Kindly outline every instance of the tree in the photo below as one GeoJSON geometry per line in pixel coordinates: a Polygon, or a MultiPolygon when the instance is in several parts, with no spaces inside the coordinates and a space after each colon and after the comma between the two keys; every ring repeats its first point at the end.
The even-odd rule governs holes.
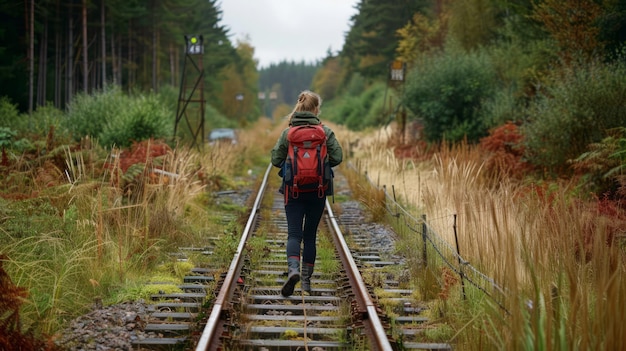
{"type": "Polygon", "coordinates": [[[611,53],[619,52],[626,42],[626,1],[606,1],[602,12],[598,19],[597,25],[598,25],[600,31],[599,36],[600,41],[606,44],[607,50],[611,53]]]}
{"type": "Polygon", "coordinates": [[[545,29],[557,44],[560,50],[560,56],[563,63],[568,65],[574,61],[588,61],[603,50],[602,44],[599,40],[600,29],[597,25],[598,19],[602,12],[600,5],[592,0],[566,1],[551,0],[546,0],[534,6],[533,18],[543,23],[545,29]]]}
{"type": "Polygon", "coordinates": [[[396,50],[398,59],[409,64],[418,60],[418,58],[443,49],[447,32],[447,22],[448,14],[441,12],[436,19],[432,20],[420,13],[415,14],[412,21],[397,31],[398,35],[400,39],[396,50]]]}
{"type": "Polygon", "coordinates": [[[101,56],[100,61],[102,81],[102,85],[106,85],[107,75],[106,64],[107,60],[106,39],[106,5],[105,7],[106,0],[100,0],[100,11],[101,41],[100,39],[101,45],[101,56]]]}
{"type": "Polygon", "coordinates": [[[82,22],[81,20],[82,36],[82,61],[83,65],[82,69],[83,79],[83,90],[86,94],[89,90],[88,80],[89,74],[89,70],[88,47],[88,36],[87,7],[87,0],[82,0],[81,14],[82,22]]]}
{"type": "Polygon", "coordinates": [[[259,89],[262,91],[272,91],[277,93],[277,100],[273,103],[285,103],[289,105],[294,105],[300,92],[306,89],[311,89],[313,78],[320,66],[318,63],[311,64],[303,61],[298,63],[294,62],[283,61],[276,64],[272,64],[268,67],[260,71],[259,82],[259,89]]]}
{"type": "Polygon", "coordinates": [[[256,71],[256,64],[253,58],[254,50],[248,42],[244,41],[238,41],[237,52],[239,56],[237,60],[223,70],[222,75],[222,89],[220,93],[221,100],[226,102],[222,107],[223,113],[227,116],[237,120],[242,124],[251,119],[256,118],[253,114],[258,111],[257,104],[258,80],[258,74],[256,71]]]}
{"type": "Polygon", "coordinates": [[[496,17],[496,9],[492,0],[457,0],[450,3],[450,17],[449,26],[450,36],[459,42],[462,47],[466,49],[472,49],[488,43],[494,38],[495,30],[497,28],[496,17]]]}
{"type": "Polygon", "coordinates": [[[327,57],[320,68],[316,73],[313,79],[312,85],[312,89],[321,95],[325,99],[333,99],[336,95],[340,85],[344,71],[342,68],[339,57],[327,57]]]}
{"type": "MultiPolygon", "coordinates": [[[[0,2],[0,20],[3,24],[0,32],[0,95],[6,95],[18,104],[20,111],[28,111],[46,103],[48,92],[54,91],[53,98],[55,107],[62,108],[70,102],[78,90],[88,92],[103,88],[108,81],[118,84],[126,90],[158,90],[160,86],[179,82],[185,34],[204,35],[205,51],[212,53],[204,57],[207,73],[205,77],[211,92],[217,92],[220,84],[219,71],[228,64],[235,61],[237,54],[228,37],[227,29],[219,24],[221,13],[217,5],[217,0],[153,0],[149,1],[131,0],[42,0],[36,1],[26,0],[22,3],[5,1],[0,2]]],[[[217,102],[216,93],[209,98],[217,102]]]]}
{"type": "Polygon", "coordinates": [[[398,39],[396,32],[410,21],[415,13],[424,11],[428,8],[429,0],[417,1],[391,2],[384,0],[362,0],[357,6],[358,12],[351,18],[353,22],[350,30],[347,35],[341,54],[342,57],[348,60],[350,73],[357,72],[369,79],[381,79],[387,75],[389,63],[394,60],[398,39]]]}

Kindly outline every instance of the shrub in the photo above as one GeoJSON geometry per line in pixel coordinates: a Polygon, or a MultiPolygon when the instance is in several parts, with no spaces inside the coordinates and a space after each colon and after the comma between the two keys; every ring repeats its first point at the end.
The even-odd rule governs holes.
{"type": "Polygon", "coordinates": [[[33,113],[31,118],[32,122],[32,131],[39,136],[44,137],[48,134],[51,128],[53,128],[58,136],[68,136],[68,131],[62,124],[66,117],[65,113],[50,103],[44,106],[39,106],[33,113]]]}
{"type": "Polygon", "coordinates": [[[111,122],[130,105],[129,98],[123,94],[120,88],[116,86],[111,86],[89,95],[83,93],[77,94],[68,106],[68,113],[66,121],[67,128],[71,131],[73,138],[77,141],[86,136],[98,137],[107,122],[111,122]]]}
{"type": "Polygon", "coordinates": [[[355,130],[360,130],[359,126],[360,122],[359,120],[366,112],[365,106],[361,105],[361,100],[357,97],[346,97],[343,101],[338,107],[339,114],[332,120],[338,123],[341,123],[345,125],[349,128],[355,130]]]}
{"type": "Polygon", "coordinates": [[[147,96],[140,96],[130,101],[130,105],[113,118],[107,121],[102,131],[98,136],[101,144],[105,147],[115,145],[121,147],[129,147],[133,141],[137,142],[151,138],[159,139],[171,136],[173,132],[172,123],[174,119],[172,114],[165,107],[160,101],[154,93],[147,96]]]}
{"type": "Polygon", "coordinates": [[[17,133],[13,130],[9,128],[4,127],[0,127],[0,142],[1,158],[0,165],[5,166],[5,167],[9,165],[9,161],[7,151],[7,149],[11,147],[14,139],[17,133]]]}
{"type": "Polygon", "coordinates": [[[346,125],[350,128],[356,130],[362,130],[368,127],[383,125],[387,118],[384,115],[384,100],[385,85],[378,83],[370,87],[361,94],[358,98],[358,106],[361,108],[352,109],[346,120],[346,125]]]}
{"type": "Polygon", "coordinates": [[[481,111],[483,100],[492,95],[495,89],[496,81],[495,71],[486,55],[479,52],[472,53],[456,52],[452,48],[440,55],[434,56],[413,69],[408,73],[403,100],[406,106],[424,121],[424,135],[428,141],[436,142],[441,140],[460,141],[466,138],[471,142],[476,142],[481,137],[486,135],[487,129],[481,115],[481,111]]]}
{"type": "Polygon", "coordinates": [[[208,129],[218,128],[222,127],[227,128],[237,128],[238,124],[236,120],[230,119],[225,116],[214,107],[211,105],[207,105],[205,113],[205,127],[208,129]]]}
{"type": "Polygon", "coordinates": [[[511,122],[518,122],[523,120],[523,114],[519,112],[523,110],[521,102],[516,97],[512,90],[504,89],[500,89],[494,93],[493,97],[486,100],[482,107],[482,113],[485,126],[490,128],[499,126],[511,122]]]}
{"type": "Polygon", "coordinates": [[[351,76],[349,81],[346,86],[345,93],[349,96],[358,96],[363,93],[366,89],[367,84],[365,79],[361,74],[356,73],[351,76]]]}
{"type": "Polygon", "coordinates": [[[140,141],[152,138],[157,139],[173,135],[174,111],[162,102],[159,94],[128,96],[122,93],[119,87],[112,86],[90,95],[81,94],[77,95],[70,105],[66,125],[76,141],[86,136],[91,136],[100,140],[100,144],[106,147],[114,145],[121,147],[129,147],[133,141],[140,141]]]}
{"type": "Polygon", "coordinates": [[[622,62],[613,64],[595,64],[585,67],[573,68],[554,76],[551,82],[540,96],[532,102],[529,108],[529,122],[522,127],[526,142],[526,156],[530,161],[552,173],[563,173],[568,171],[568,161],[575,159],[587,150],[588,144],[599,142],[607,136],[607,130],[622,126],[626,120],[626,111],[623,106],[626,99],[626,68],[622,62]]]}
{"type": "Polygon", "coordinates": [[[23,119],[19,117],[19,113],[16,105],[11,103],[10,99],[6,97],[0,97],[0,126],[9,128],[15,130],[21,130],[23,123],[22,124],[23,119]]]}
{"type": "MultiPolygon", "coordinates": [[[[362,118],[363,127],[377,127],[385,124],[389,122],[393,112],[387,105],[385,100],[389,101],[391,95],[393,95],[393,91],[381,83],[373,84],[362,96],[361,99],[367,108],[367,113],[362,118]]],[[[395,105],[390,107],[394,110],[398,102],[397,99],[395,105]]]]}

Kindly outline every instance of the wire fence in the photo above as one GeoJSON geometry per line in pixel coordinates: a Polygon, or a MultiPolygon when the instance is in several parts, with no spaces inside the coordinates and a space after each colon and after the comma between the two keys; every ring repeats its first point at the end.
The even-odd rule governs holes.
{"type": "MultiPolygon", "coordinates": [[[[395,223],[395,230],[399,236],[417,235],[421,253],[421,265],[433,271],[440,271],[442,267],[446,267],[453,271],[460,277],[461,287],[465,298],[465,284],[469,284],[490,298],[501,308],[506,311],[505,305],[506,291],[495,282],[492,278],[481,272],[459,254],[458,243],[451,244],[442,238],[428,223],[425,214],[418,218],[410,213],[388,193],[387,189],[383,185],[382,189],[385,195],[385,207],[387,214],[395,223]]],[[[365,175],[371,186],[375,189],[379,188],[365,175]]],[[[357,169],[352,170],[358,173],[357,169]]]]}

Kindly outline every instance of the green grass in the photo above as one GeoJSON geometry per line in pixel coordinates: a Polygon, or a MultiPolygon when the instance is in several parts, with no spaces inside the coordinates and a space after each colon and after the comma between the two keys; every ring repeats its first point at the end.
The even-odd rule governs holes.
{"type": "MultiPolygon", "coordinates": [[[[86,143],[79,149],[70,145],[60,146],[53,159],[48,157],[38,160],[20,159],[15,167],[2,174],[0,205],[0,239],[3,243],[0,253],[7,256],[3,266],[15,284],[26,289],[29,294],[20,312],[22,326],[37,333],[52,334],[64,328],[71,319],[89,310],[96,300],[111,303],[148,298],[152,293],[177,291],[175,282],[189,271],[189,264],[228,263],[240,229],[236,222],[225,225],[222,219],[227,212],[239,216],[243,211],[242,206],[229,203],[218,205],[213,204],[213,191],[246,187],[254,178],[235,178],[240,174],[247,174],[240,164],[246,153],[239,149],[222,155],[212,149],[204,153],[181,147],[159,158],[158,166],[176,177],[139,172],[118,182],[115,175],[121,172],[105,150],[96,142],[86,143]],[[205,247],[207,236],[221,236],[217,251],[224,254],[213,257],[190,254],[190,263],[173,262],[168,254],[183,246],[205,247]],[[113,169],[103,166],[112,161],[113,169]]],[[[249,167],[255,164],[245,161],[249,167]]]]}

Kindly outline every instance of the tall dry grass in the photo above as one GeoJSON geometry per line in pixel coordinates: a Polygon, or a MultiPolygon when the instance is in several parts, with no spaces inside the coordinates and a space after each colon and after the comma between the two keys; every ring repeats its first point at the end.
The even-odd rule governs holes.
{"type": "Polygon", "coordinates": [[[417,217],[425,213],[429,225],[454,248],[455,216],[461,256],[494,280],[506,290],[506,312],[499,308],[492,308],[488,303],[476,310],[476,301],[462,302],[455,308],[471,310],[471,315],[460,313],[457,320],[459,331],[454,340],[464,349],[531,350],[611,350],[626,349],[626,327],[620,321],[626,310],[626,287],[623,245],[606,239],[612,237],[607,221],[612,220],[596,213],[573,196],[573,184],[562,182],[551,184],[548,195],[531,185],[485,175],[482,168],[482,158],[477,149],[467,145],[442,148],[429,161],[417,162],[397,159],[388,147],[388,139],[394,135],[388,131],[345,136],[352,140],[360,140],[350,161],[377,186],[392,189],[417,217]]]}
{"type": "Polygon", "coordinates": [[[128,172],[120,176],[119,159],[111,156],[115,150],[104,160],[97,144],[86,145],[81,151],[65,150],[67,169],[57,186],[41,189],[41,197],[23,205],[35,204],[53,207],[62,218],[63,227],[52,231],[31,221],[31,229],[20,237],[0,229],[0,238],[3,242],[2,252],[7,258],[3,265],[16,285],[27,289],[30,295],[21,312],[23,327],[50,334],[59,330],[73,317],[88,310],[96,299],[113,303],[118,292],[148,279],[155,266],[172,258],[167,254],[181,246],[203,246],[206,233],[213,233],[220,224],[211,216],[210,192],[236,186],[235,176],[246,172],[241,170],[246,161],[246,141],[238,145],[227,148],[207,148],[200,152],[182,146],[157,159],[145,159],[138,173],[128,172]]]}

